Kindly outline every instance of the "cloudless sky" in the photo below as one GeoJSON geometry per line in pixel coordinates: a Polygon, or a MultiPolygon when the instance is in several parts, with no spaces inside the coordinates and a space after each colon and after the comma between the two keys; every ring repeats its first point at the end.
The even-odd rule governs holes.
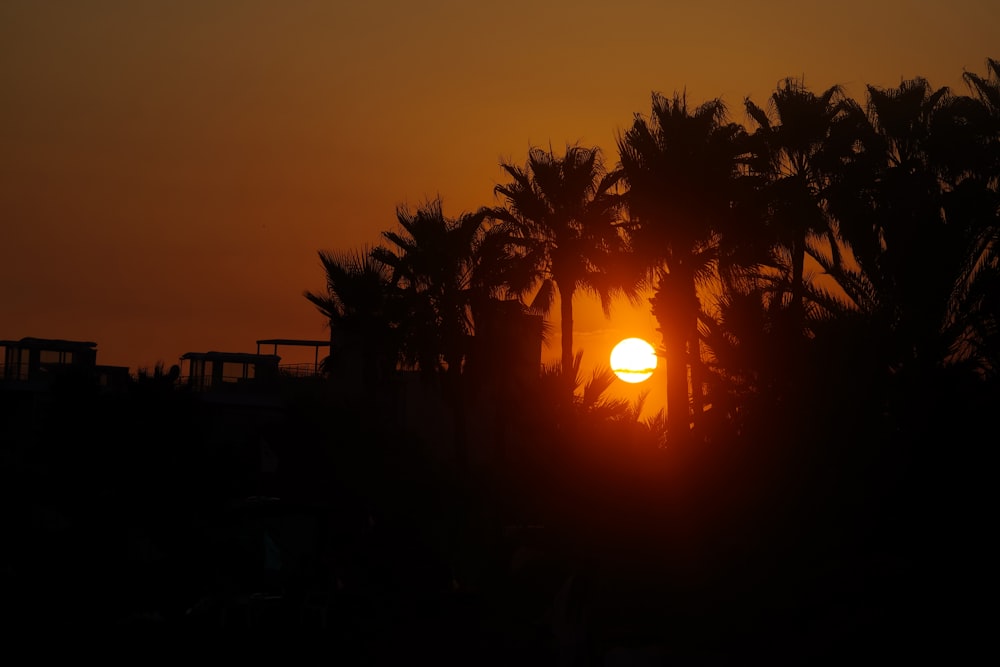
{"type": "MultiPolygon", "coordinates": [[[[99,363],[139,367],[174,363],[185,351],[255,351],[259,337],[327,338],[323,319],[300,293],[324,288],[317,249],[349,249],[378,241],[380,232],[395,226],[395,209],[441,195],[448,216],[492,204],[501,158],[523,164],[530,146],[599,145],[611,166],[618,160],[616,138],[637,113],[648,113],[651,92],[686,91],[692,105],[720,96],[740,122],[746,95],[761,105],[782,78],[801,75],[816,92],[838,83],[863,102],[866,83],[886,87],[918,75],[964,94],[963,70],[985,74],[985,58],[1000,57],[1000,3],[993,0],[846,0],[825,5],[789,1],[689,3],[647,0],[513,0],[491,4],[454,0],[283,0],[4,0],[0,5],[0,338],[43,337],[97,341],[99,363]]],[[[592,301],[577,306],[577,342],[590,362],[605,361],[613,343],[632,334],[658,341],[648,307],[619,306],[608,321],[592,301]]],[[[556,338],[545,358],[559,356],[556,338]]]]}

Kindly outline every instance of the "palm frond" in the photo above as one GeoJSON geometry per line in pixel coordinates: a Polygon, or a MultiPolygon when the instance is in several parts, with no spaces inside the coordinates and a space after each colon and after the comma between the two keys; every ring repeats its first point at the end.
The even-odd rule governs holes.
{"type": "Polygon", "coordinates": [[[530,304],[530,308],[535,312],[542,314],[546,313],[550,311],[556,295],[556,283],[551,279],[546,279],[541,282],[541,285],[530,304]]]}

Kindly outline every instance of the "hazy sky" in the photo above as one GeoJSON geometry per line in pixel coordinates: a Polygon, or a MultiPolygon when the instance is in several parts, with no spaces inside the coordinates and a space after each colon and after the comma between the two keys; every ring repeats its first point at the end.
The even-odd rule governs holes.
{"type": "MultiPolygon", "coordinates": [[[[492,204],[501,158],[523,163],[530,145],[600,145],[611,164],[617,162],[616,133],[649,108],[650,93],[685,90],[694,105],[721,96],[741,122],[744,96],[762,104],[781,78],[801,75],[815,91],[838,83],[863,101],[865,83],[888,86],[917,75],[964,93],[963,70],[985,74],[985,58],[1000,57],[1000,3],[995,0],[848,0],[827,5],[789,1],[689,3],[646,0],[514,0],[488,4],[457,0],[282,0],[2,0],[0,12],[0,338],[45,337],[97,341],[99,363],[140,366],[175,362],[184,351],[254,351],[256,339],[272,337],[327,338],[323,319],[300,293],[324,287],[317,249],[348,249],[377,241],[381,231],[395,226],[394,208],[441,195],[448,216],[492,204]]],[[[578,306],[577,341],[591,360],[605,360],[613,342],[630,334],[656,339],[648,309],[617,308],[609,322],[592,303],[578,306]]]]}

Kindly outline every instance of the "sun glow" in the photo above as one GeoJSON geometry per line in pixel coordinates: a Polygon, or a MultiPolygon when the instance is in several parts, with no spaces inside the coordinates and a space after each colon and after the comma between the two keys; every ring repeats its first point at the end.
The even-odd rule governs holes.
{"type": "Polygon", "coordinates": [[[653,346],[641,338],[628,338],[619,342],[613,349],[610,356],[611,368],[618,378],[628,383],[640,383],[651,377],[657,365],[657,358],[653,346]]]}

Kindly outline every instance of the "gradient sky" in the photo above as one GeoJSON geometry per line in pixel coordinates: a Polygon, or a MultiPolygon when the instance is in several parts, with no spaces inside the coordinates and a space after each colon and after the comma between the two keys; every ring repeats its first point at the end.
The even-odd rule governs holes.
{"type": "MultiPolygon", "coordinates": [[[[1000,3],[995,0],[847,0],[818,8],[800,1],[686,3],[648,0],[512,0],[488,5],[461,0],[282,0],[2,0],[0,15],[0,338],[42,337],[97,341],[99,363],[139,367],[174,363],[185,351],[253,351],[259,337],[326,338],[325,322],[300,293],[324,287],[317,249],[348,249],[378,241],[380,231],[394,227],[396,205],[415,206],[440,194],[448,216],[493,203],[501,158],[523,164],[530,146],[599,145],[614,165],[617,133],[650,107],[650,93],[685,89],[693,105],[720,96],[740,122],[746,95],[761,105],[782,78],[801,75],[814,91],[838,84],[863,101],[865,83],[888,87],[918,74],[964,94],[963,70],[986,74],[984,60],[1000,56],[1000,3]]],[[[648,307],[620,306],[607,321],[593,302],[580,301],[576,341],[590,361],[605,361],[614,341],[635,334],[657,341],[648,307]]],[[[558,356],[557,340],[545,357],[558,356]]]]}

